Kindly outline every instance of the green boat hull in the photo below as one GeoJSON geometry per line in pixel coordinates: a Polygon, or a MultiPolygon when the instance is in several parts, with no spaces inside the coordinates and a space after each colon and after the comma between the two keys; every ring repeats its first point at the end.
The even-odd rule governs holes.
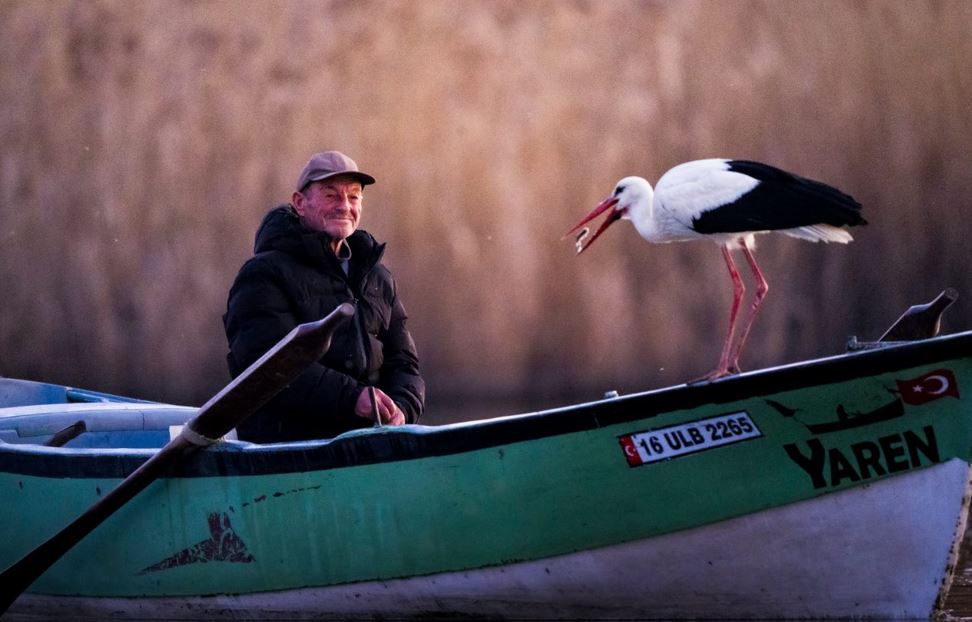
{"type": "MultiPolygon", "coordinates": [[[[894,603],[882,586],[861,584],[855,598],[867,608],[846,614],[868,617],[929,617],[947,584],[965,522],[972,419],[966,393],[972,389],[972,334],[962,334],[874,352],[859,353],[749,374],[702,386],[665,389],[536,413],[440,427],[410,426],[359,431],[328,441],[262,446],[230,441],[200,453],[190,465],[156,482],[87,537],[33,584],[24,606],[51,610],[58,602],[131,603],[197,603],[197,610],[216,611],[205,599],[242,610],[270,599],[281,615],[381,616],[396,612],[408,616],[474,614],[490,602],[492,615],[514,617],[525,610],[554,617],[642,616],[663,610],[673,617],[815,617],[834,614],[824,592],[817,603],[789,603],[765,598],[751,584],[781,595],[811,593],[822,583],[820,565],[805,562],[812,555],[834,558],[825,535],[830,528],[849,534],[862,519],[893,521],[864,531],[901,533],[900,541],[935,550],[934,558],[915,561],[915,567],[886,569],[925,582],[921,591],[894,603]],[[661,600],[685,595],[639,587],[645,594],[585,593],[591,559],[624,559],[629,576],[659,573],[657,552],[673,542],[698,543],[731,536],[737,542],[711,541],[710,547],[750,558],[705,581],[711,559],[678,560],[678,571],[701,579],[684,592],[704,594],[708,585],[739,592],[697,608],[686,602],[671,608],[661,600]],[[787,552],[790,590],[781,590],[771,576],[736,581],[732,573],[768,565],[753,554],[763,537],[803,548],[787,552]],[[929,489],[912,500],[914,507],[936,507],[934,520],[906,520],[892,512],[905,490],[929,489]],[[806,514],[819,515],[821,538],[806,541],[807,524],[790,534],[785,523],[806,514]],[[751,542],[738,541],[754,516],[775,526],[751,542]],[[571,602],[573,566],[582,600],[571,602]],[[471,573],[480,583],[456,580],[471,573]],[[392,591],[382,600],[376,587],[392,591]]],[[[1,517],[0,565],[7,566],[76,517],[150,455],[151,449],[85,447],[84,435],[62,448],[41,447],[7,435],[0,447],[0,495],[7,509],[1,517]]],[[[60,407],[60,418],[134,418],[146,422],[153,405],[135,403],[60,407]]],[[[37,406],[0,409],[0,430],[28,420],[36,429],[45,416],[37,406]]],[[[851,567],[874,553],[837,536],[840,567],[851,567]]],[[[624,576],[606,579],[606,585],[641,585],[624,576]]]]}

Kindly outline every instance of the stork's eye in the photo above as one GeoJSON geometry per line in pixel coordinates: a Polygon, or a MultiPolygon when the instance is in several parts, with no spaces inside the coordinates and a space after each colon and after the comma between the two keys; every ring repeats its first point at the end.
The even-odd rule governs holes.
{"type": "Polygon", "coordinates": [[[614,196],[617,196],[625,190],[625,186],[617,186],[614,192],[614,196]]]}

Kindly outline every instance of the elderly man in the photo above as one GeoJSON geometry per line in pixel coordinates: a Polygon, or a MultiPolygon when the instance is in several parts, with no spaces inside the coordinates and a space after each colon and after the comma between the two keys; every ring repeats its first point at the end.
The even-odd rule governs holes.
{"type": "Polygon", "coordinates": [[[262,409],[243,422],[237,429],[239,438],[256,442],[273,442],[332,437],[348,430],[380,424],[397,425],[416,422],[424,408],[425,387],[419,369],[415,345],[406,327],[407,316],[390,271],[380,262],[385,247],[358,226],[362,208],[364,187],[375,182],[373,177],[360,171],[352,159],[335,150],[315,154],[300,173],[291,202],[274,208],[264,217],[256,236],[254,256],[243,265],[229,293],[224,323],[229,345],[228,363],[233,377],[239,374],[298,324],[322,318],[343,302],[351,302],[356,308],[355,317],[334,335],[329,351],[262,409]]]}

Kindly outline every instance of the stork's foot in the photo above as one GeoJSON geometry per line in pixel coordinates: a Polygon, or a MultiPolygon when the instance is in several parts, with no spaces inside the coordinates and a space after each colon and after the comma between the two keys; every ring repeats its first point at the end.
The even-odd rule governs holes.
{"type": "Polygon", "coordinates": [[[725,377],[739,374],[740,372],[738,365],[732,365],[728,366],[722,366],[718,367],[704,376],[697,378],[686,383],[688,385],[697,385],[710,383],[718,379],[725,377]]]}

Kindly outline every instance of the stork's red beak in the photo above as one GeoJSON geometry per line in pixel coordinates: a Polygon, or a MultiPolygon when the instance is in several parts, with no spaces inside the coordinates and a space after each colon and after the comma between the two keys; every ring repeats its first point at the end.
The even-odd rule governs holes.
{"type": "Polygon", "coordinates": [[[568,236],[605,211],[610,209],[611,212],[592,236],[587,240],[587,230],[581,233],[576,239],[577,255],[585,250],[614,222],[621,218],[622,211],[612,209],[618,202],[618,198],[613,196],[604,200],[591,212],[566,233],[564,237],[568,236]]]}

